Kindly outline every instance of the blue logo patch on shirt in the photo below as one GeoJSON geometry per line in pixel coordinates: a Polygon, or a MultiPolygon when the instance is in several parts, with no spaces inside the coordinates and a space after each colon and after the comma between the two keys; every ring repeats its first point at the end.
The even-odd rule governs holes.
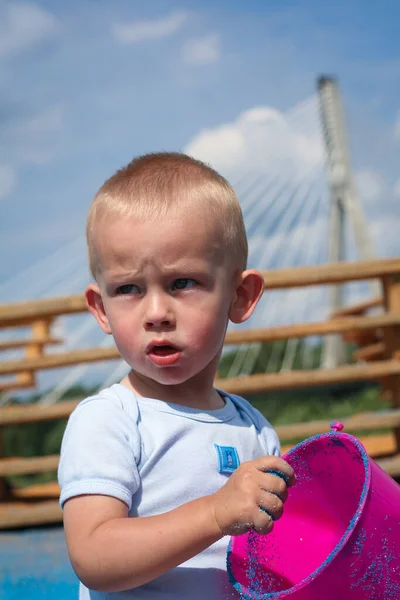
{"type": "Polygon", "coordinates": [[[236,448],[228,446],[221,446],[214,444],[215,450],[216,448],[219,464],[219,473],[233,473],[237,468],[240,464],[238,453],[236,448]]]}

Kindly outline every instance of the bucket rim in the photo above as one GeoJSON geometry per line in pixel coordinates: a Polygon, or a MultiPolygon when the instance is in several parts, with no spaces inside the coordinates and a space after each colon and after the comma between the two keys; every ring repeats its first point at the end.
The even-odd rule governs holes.
{"type": "Polygon", "coordinates": [[[326,438],[333,438],[346,439],[355,445],[361,456],[363,462],[364,472],[364,482],[356,512],[354,514],[346,530],[336,545],[322,564],[305,578],[289,589],[275,592],[268,592],[264,594],[250,589],[246,586],[237,581],[233,575],[230,559],[232,552],[232,537],[229,542],[227,552],[227,572],[229,581],[240,594],[242,600],[280,600],[300,590],[320,576],[334,560],[347,543],[358,523],[366,503],[371,482],[371,464],[367,451],[361,442],[354,436],[345,432],[338,432],[333,430],[309,437],[296,445],[283,455],[283,459],[290,456],[300,449],[326,438]]]}

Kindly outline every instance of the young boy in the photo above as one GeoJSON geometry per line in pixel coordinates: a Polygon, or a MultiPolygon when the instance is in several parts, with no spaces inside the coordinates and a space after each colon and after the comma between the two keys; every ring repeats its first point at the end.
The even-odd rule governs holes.
{"type": "Polygon", "coordinates": [[[229,183],[211,168],[181,153],[161,153],[138,157],[104,183],[91,204],[87,226],[89,257],[94,280],[86,289],[87,305],[105,333],[112,334],[122,357],[132,369],[121,382],[83,401],[70,417],[62,445],[59,475],[66,538],[71,562],[81,582],[80,599],[114,598],[219,600],[236,597],[225,570],[228,539],[252,528],[263,535],[271,531],[274,520],[281,516],[288,487],[295,483],[292,468],[279,457],[279,441],[270,424],[245,400],[212,387],[221,353],[228,322],[241,323],[250,317],[263,292],[263,277],[258,271],[246,269],[247,243],[240,206],[229,183]],[[285,478],[274,476],[270,471],[281,471],[285,478]]]}

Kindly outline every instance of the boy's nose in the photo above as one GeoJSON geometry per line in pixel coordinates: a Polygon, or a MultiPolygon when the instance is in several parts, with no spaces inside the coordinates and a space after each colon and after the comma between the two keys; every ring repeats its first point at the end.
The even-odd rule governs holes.
{"type": "Polygon", "coordinates": [[[145,324],[146,328],[165,327],[170,327],[175,325],[175,318],[168,299],[163,296],[155,294],[148,298],[148,302],[146,307],[145,324]]]}

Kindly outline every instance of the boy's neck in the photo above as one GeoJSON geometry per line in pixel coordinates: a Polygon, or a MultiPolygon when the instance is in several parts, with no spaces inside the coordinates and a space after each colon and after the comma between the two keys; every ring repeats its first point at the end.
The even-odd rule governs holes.
{"type": "Polygon", "coordinates": [[[121,381],[121,384],[130,389],[139,396],[157,399],[166,402],[202,410],[215,410],[224,407],[224,401],[213,386],[213,377],[209,377],[203,372],[196,377],[188,381],[178,385],[163,385],[153,380],[146,378],[132,371],[121,381]]]}

